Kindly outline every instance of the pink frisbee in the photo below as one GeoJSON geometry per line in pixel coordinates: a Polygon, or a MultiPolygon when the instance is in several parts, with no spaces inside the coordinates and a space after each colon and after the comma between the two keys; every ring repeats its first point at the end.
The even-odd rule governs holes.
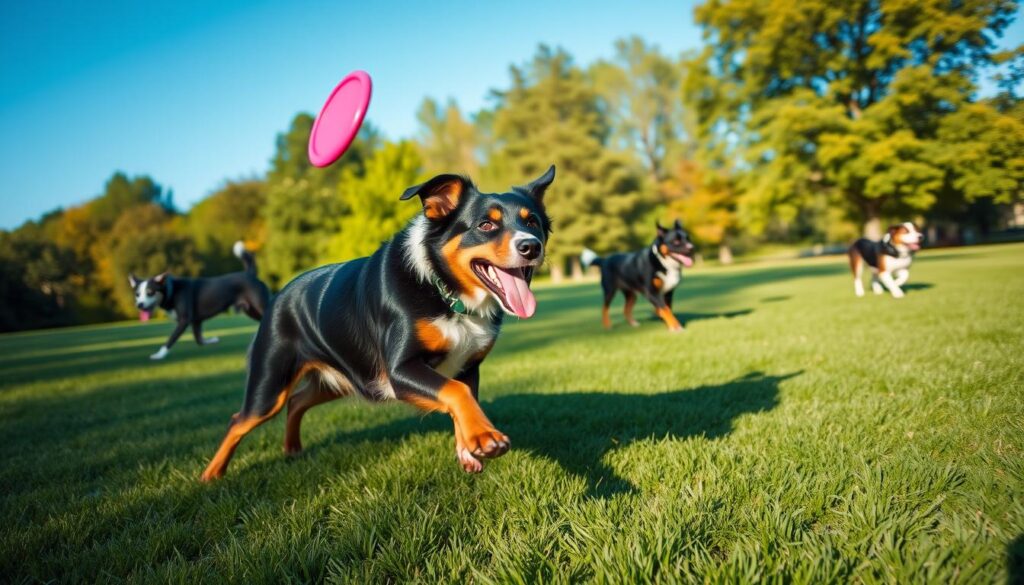
{"type": "Polygon", "coordinates": [[[356,136],[364,119],[371,97],[372,83],[368,74],[363,71],[355,71],[343,78],[328,97],[313,125],[308,146],[308,154],[310,162],[317,167],[325,167],[335,162],[344,153],[356,136]]]}

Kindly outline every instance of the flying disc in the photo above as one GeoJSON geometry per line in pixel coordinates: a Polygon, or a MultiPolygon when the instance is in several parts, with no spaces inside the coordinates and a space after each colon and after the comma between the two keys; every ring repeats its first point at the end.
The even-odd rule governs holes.
{"type": "Polygon", "coordinates": [[[325,167],[338,160],[347,149],[358,133],[369,105],[372,89],[371,79],[365,71],[355,71],[343,78],[329,95],[313,125],[308,146],[308,154],[310,162],[317,167],[325,167]]]}

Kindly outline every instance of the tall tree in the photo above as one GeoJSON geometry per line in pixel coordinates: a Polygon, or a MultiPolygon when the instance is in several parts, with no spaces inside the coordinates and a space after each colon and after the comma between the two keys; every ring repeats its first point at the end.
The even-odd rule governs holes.
{"type": "Polygon", "coordinates": [[[232,246],[235,241],[244,240],[251,249],[262,249],[266,237],[265,210],[267,198],[265,181],[252,179],[241,181],[230,181],[192,207],[187,216],[187,229],[204,264],[203,273],[214,274],[238,270],[239,260],[233,257],[232,246]]]}
{"type": "Polygon", "coordinates": [[[707,45],[688,81],[702,120],[702,137],[726,149],[737,146],[750,170],[742,186],[741,217],[753,231],[765,229],[769,219],[792,220],[813,190],[834,189],[860,213],[867,235],[878,237],[882,215],[930,208],[950,171],[934,158],[944,147],[938,132],[944,118],[955,113],[972,101],[976,71],[995,62],[994,37],[1001,34],[1013,17],[1017,3],[1011,0],[918,1],[892,0],[856,0],[844,3],[812,0],[796,3],[783,0],[710,0],[696,10],[696,20],[704,27],[707,45]]]}
{"type": "Polygon", "coordinates": [[[364,163],[376,147],[379,137],[370,124],[364,124],[357,139],[339,161],[325,168],[314,167],[308,160],[308,141],[314,118],[308,114],[300,113],[294,118],[288,131],[277,138],[277,147],[267,177],[267,203],[266,214],[267,240],[263,263],[267,268],[267,276],[272,286],[280,286],[299,273],[314,267],[323,250],[324,243],[333,233],[339,218],[346,210],[346,202],[337,195],[344,169],[352,168],[357,176],[362,174],[364,163]]]}
{"type": "Polygon", "coordinates": [[[558,178],[546,197],[547,208],[554,221],[555,230],[549,245],[548,258],[553,278],[560,279],[567,265],[572,265],[574,274],[579,274],[579,266],[575,259],[585,245],[604,252],[631,245],[638,240],[632,228],[635,222],[649,211],[649,204],[641,195],[642,178],[630,157],[607,148],[608,124],[599,106],[596,93],[566,51],[541,46],[526,67],[511,67],[512,87],[495,94],[497,105],[493,114],[494,151],[484,175],[504,188],[514,183],[527,181],[541,174],[551,164],[558,166],[558,178]]]}
{"type": "Polygon", "coordinates": [[[615,41],[615,57],[610,61],[600,60],[589,68],[602,107],[612,128],[612,139],[619,147],[638,153],[654,184],[667,177],[670,155],[680,156],[681,141],[685,138],[684,113],[679,97],[683,71],[681,64],[665,56],[654,46],[649,45],[641,38],[636,36],[615,41]]]}
{"type": "Polygon", "coordinates": [[[399,143],[387,143],[366,161],[365,171],[360,177],[351,169],[345,171],[340,187],[341,195],[349,204],[348,212],[341,217],[335,234],[328,240],[325,255],[320,259],[325,262],[343,261],[369,255],[398,231],[419,211],[420,207],[398,199],[406,188],[417,183],[422,173],[422,160],[415,145],[410,142],[404,141],[399,143]]]}
{"type": "Polygon", "coordinates": [[[417,118],[420,124],[419,142],[423,163],[428,173],[457,173],[475,177],[479,169],[477,149],[479,145],[477,133],[477,129],[472,122],[466,119],[453,99],[449,99],[443,109],[436,101],[429,97],[424,99],[417,113],[417,118]]]}

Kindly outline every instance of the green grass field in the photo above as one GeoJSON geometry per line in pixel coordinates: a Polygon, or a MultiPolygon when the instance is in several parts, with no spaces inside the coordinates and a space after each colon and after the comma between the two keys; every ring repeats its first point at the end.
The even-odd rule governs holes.
{"type": "Polygon", "coordinates": [[[1006,583],[1024,581],[1024,245],[923,252],[915,263],[906,299],[855,297],[842,259],[827,259],[760,267],[708,269],[687,276],[677,294],[676,311],[688,321],[688,332],[673,336],[639,304],[640,329],[625,326],[617,299],[613,331],[601,330],[597,283],[541,289],[536,318],[508,324],[482,373],[481,399],[492,421],[512,438],[513,450],[477,476],[464,475],[454,460],[451,422],[441,415],[422,416],[400,404],[376,406],[352,398],[315,409],[305,417],[303,456],[288,461],[282,454],[283,416],[255,431],[242,444],[225,479],[209,486],[196,481],[243,397],[244,355],[255,324],[234,316],[209,323],[206,334],[220,336],[221,344],[200,349],[186,337],[163,363],[147,360],[171,329],[166,321],[0,336],[0,484],[0,581],[287,582],[684,582],[701,581],[1006,583]]]}

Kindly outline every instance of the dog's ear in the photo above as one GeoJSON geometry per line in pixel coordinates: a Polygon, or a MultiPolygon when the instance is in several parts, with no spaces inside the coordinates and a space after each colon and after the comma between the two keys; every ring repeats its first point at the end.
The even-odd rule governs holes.
{"type": "Polygon", "coordinates": [[[666,235],[667,231],[668,230],[660,225],[660,220],[656,220],[656,224],[657,236],[662,237],[666,235]]]}
{"type": "Polygon", "coordinates": [[[135,276],[133,273],[129,273],[128,278],[130,284],[133,289],[137,288],[138,285],[140,281],[135,276]]]}
{"type": "Polygon", "coordinates": [[[165,282],[168,275],[168,271],[165,271],[153,277],[152,280],[156,283],[161,285],[165,282]]]}
{"type": "Polygon", "coordinates": [[[516,188],[516,190],[528,195],[540,202],[542,201],[547,189],[553,181],[555,177],[555,166],[551,165],[547,171],[541,176],[530,183],[524,186],[516,188]]]}
{"type": "Polygon", "coordinates": [[[681,221],[680,219],[676,219],[674,223],[674,229],[677,230],[682,230],[682,226],[681,221]]]}
{"type": "Polygon", "coordinates": [[[444,218],[456,208],[459,202],[470,186],[469,181],[462,176],[451,174],[441,174],[421,184],[408,188],[399,199],[407,200],[417,195],[421,198],[425,216],[431,220],[439,220],[444,218]]]}

